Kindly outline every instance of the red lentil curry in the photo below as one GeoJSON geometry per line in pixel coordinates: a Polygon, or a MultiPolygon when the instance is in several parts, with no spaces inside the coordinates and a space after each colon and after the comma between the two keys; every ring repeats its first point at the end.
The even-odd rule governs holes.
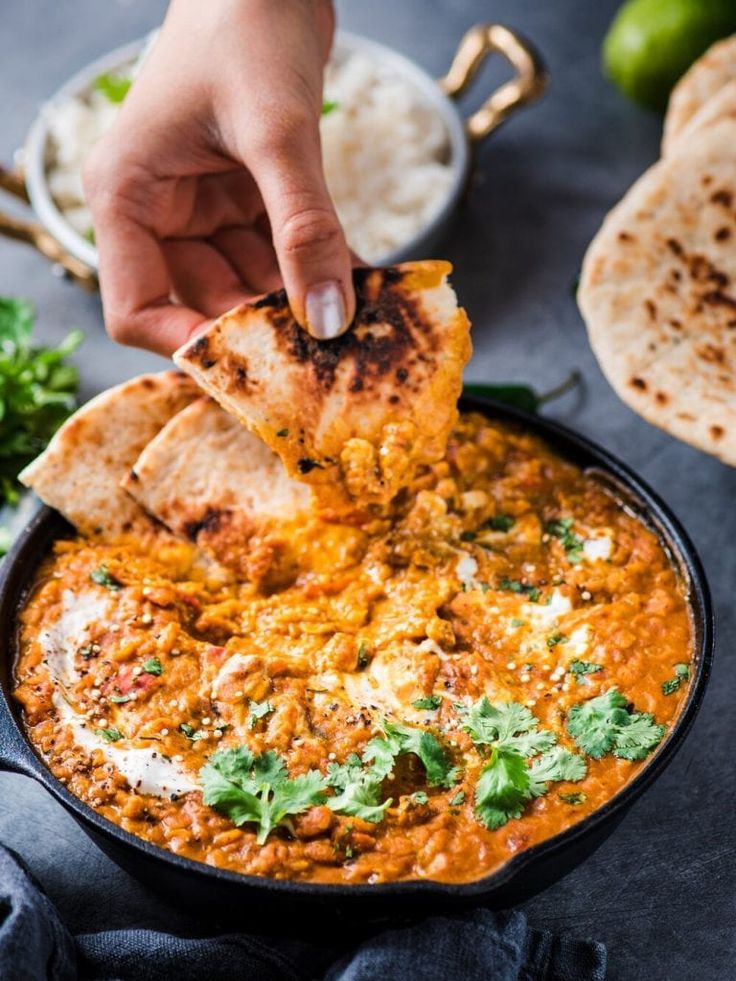
{"type": "Polygon", "coordinates": [[[15,698],[23,705],[28,734],[56,776],[78,797],[125,830],[178,854],[243,873],[333,883],[379,882],[421,878],[463,883],[486,875],[524,849],[565,829],[606,802],[637,773],[677,717],[688,683],[693,639],[684,589],[657,537],[590,476],[556,456],[537,438],[473,414],[460,417],[442,461],[423,470],[393,504],[390,515],[342,524],[316,519],[292,533],[292,545],[310,552],[309,567],[291,584],[269,593],[250,583],[208,579],[190,546],[164,537],[156,549],[130,541],[104,545],[79,538],[60,542],[42,565],[21,615],[15,698]]]}

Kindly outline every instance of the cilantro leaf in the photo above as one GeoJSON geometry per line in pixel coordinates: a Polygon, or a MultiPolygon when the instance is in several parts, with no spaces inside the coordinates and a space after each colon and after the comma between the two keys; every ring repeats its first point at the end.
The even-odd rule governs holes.
{"type": "Polygon", "coordinates": [[[195,728],[187,723],[182,723],[178,726],[180,732],[184,735],[191,741],[199,741],[206,738],[206,731],[193,729],[195,728]]]}
{"type": "Polygon", "coordinates": [[[158,657],[154,656],[143,663],[142,668],[143,672],[150,675],[159,676],[163,674],[163,665],[158,657]]]}
{"type": "Polygon", "coordinates": [[[274,711],[273,705],[268,700],[261,702],[249,700],[249,714],[248,719],[250,728],[254,729],[258,721],[274,711]]]}
{"type": "Polygon", "coordinates": [[[547,639],[546,644],[549,649],[552,649],[558,645],[567,643],[569,639],[567,635],[566,635],[558,631],[550,635],[547,639]]]}
{"type": "Polygon", "coordinates": [[[316,769],[293,778],[288,777],[284,761],[272,750],[255,757],[245,746],[221,751],[214,754],[200,772],[204,803],[220,811],[238,826],[248,823],[257,825],[256,842],[263,844],[271,831],[288,818],[326,801],[325,780],[316,769]]]}
{"type": "Polygon", "coordinates": [[[108,728],[99,728],[95,729],[95,734],[102,737],[106,742],[116,742],[124,738],[123,734],[116,727],[112,727],[108,728]]]}
{"type": "Polygon", "coordinates": [[[430,695],[432,696],[422,697],[417,699],[412,703],[413,707],[419,710],[426,710],[433,711],[440,708],[442,701],[442,696],[438,695],[430,695]]]}
{"type": "Polygon", "coordinates": [[[475,801],[475,812],[482,823],[490,830],[495,830],[514,818],[520,817],[529,795],[530,779],[530,772],[523,757],[515,751],[502,748],[494,748],[490,762],[482,770],[476,786],[475,801]]]}
{"type": "Polygon", "coordinates": [[[332,100],[324,99],[322,106],[321,115],[324,116],[329,115],[339,107],[339,102],[332,100]]]}
{"type": "Polygon", "coordinates": [[[567,729],[579,748],[589,756],[598,759],[611,751],[614,756],[631,760],[642,760],[658,745],[666,731],[665,726],[656,724],[649,713],[628,712],[627,699],[613,687],[604,694],[572,706],[567,715],[567,729]]]}
{"type": "Polygon", "coordinates": [[[556,743],[556,735],[548,730],[537,730],[538,721],[527,707],[519,703],[509,702],[493,704],[484,696],[470,706],[457,705],[456,709],[461,718],[463,729],[468,732],[476,745],[487,746],[497,746],[513,750],[523,757],[533,756],[548,749],[556,743]]]}
{"type": "Polygon", "coordinates": [[[453,766],[440,741],[432,734],[424,730],[386,721],[381,724],[385,737],[376,737],[367,744],[363,757],[366,762],[371,761],[382,780],[391,773],[397,756],[407,754],[414,754],[419,758],[425,769],[429,786],[451,786],[457,781],[458,768],[453,766]]]}
{"type": "Polygon", "coordinates": [[[425,805],[429,802],[429,798],[426,792],[421,790],[413,793],[410,797],[410,803],[417,805],[425,805]]]}
{"type": "Polygon", "coordinates": [[[535,586],[522,583],[520,580],[513,580],[503,577],[499,583],[499,589],[527,595],[531,602],[538,602],[541,596],[541,592],[539,588],[535,586]]]}
{"type": "Polygon", "coordinates": [[[569,562],[576,564],[582,560],[583,554],[583,539],[572,530],[574,522],[573,518],[561,518],[550,521],[546,524],[545,529],[548,534],[556,538],[561,542],[569,562]]]}
{"type": "Polygon", "coordinates": [[[581,791],[563,792],[558,793],[558,797],[566,803],[573,805],[579,805],[583,803],[587,800],[587,794],[581,791]]]}
{"type": "Polygon", "coordinates": [[[113,592],[120,590],[122,583],[111,574],[105,562],[91,572],[89,578],[96,584],[104,587],[113,592]]]}
{"type": "Polygon", "coordinates": [[[577,685],[585,685],[589,684],[586,675],[599,672],[603,670],[603,665],[598,664],[593,662],[589,662],[576,659],[569,663],[567,670],[575,679],[577,685]]]}
{"type": "Polygon", "coordinates": [[[332,763],[328,767],[327,784],[337,792],[335,796],[325,802],[335,812],[348,814],[376,824],[384,818],[386,808],[393,802],[390,798],[379,804],[383,777],[371,767],[363,767],[357,754],[351,754],[343,764],[332,763]]]}
{"type": "Polygon", "coordinates": [[[129,91],[132,84],[132,80],[123,76],[111,73],[103,73],[96,78],[94,82],[95,89],[100,92],[113,104],[119,104],[123,102],[129,91]]]}
{"type": "Polygon", "coordinates": [[[451,806],[460,806],[465,800],[465,791],[461,789],[449,802],[451,806]]]}
{"type": "Polygon", "coordinates": [[[515,525],[515,518],[506,514],[500,513],[488,519],[484,526],[492,530],[502,532],[507,532],[515,525]]]}
{"type": "Polygon", "coordinates": [[[566,781],[577,782],[585,778],[587,771],[587,766],[585,761],[581,756],[574,754],[560,746],[556,746],[535,759],[530,766],[530,794],[535,797],[540,796],[547,792],[549,782],[566,781]]]}

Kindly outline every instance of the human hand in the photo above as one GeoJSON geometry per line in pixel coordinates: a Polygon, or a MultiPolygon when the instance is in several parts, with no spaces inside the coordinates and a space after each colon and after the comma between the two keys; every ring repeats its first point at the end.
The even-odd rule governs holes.
{"type": "Polygon", "coordinates": [[[168,355],[224,311],[256,295],[285,286],[295,318],[316,338],[339,336],[352,321],[355,306],[349,250],[324,181],[319,136],[323,75],[335,25],[330,0],[236,0],[204,4],[197,0],[172,0],[162,31],[124,103],[116,123],[94,149],[85,168],[84,184],[95,227],[106,327],[114,340],[168,355]]]}

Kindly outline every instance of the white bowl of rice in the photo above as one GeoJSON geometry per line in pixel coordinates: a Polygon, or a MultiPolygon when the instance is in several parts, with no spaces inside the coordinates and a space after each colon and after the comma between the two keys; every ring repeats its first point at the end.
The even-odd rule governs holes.
{"type": "MultiPolygon", "coordinates": [[[[534,50],[513,32],[498,25],[478,25],[464,36],[448,74],[438,82],[410,60],[390,48],[357,35],[338,31],[325,78],[325,107],[321,122],[323,154],[327,182],[352,250],[371,265],[386,265],[430,254],[446,228],[466,186],[472,163],[472,147],[519,107],[538,97],[545,85],[545,72],[534,50]],[[485,56],[499,50],[512,64],[517,74],[487,99],[481,109],[465,121],[452,99],[465,90],[485,56]]],[[[91,217],[84,199],[80,170],[90,149],[115,120],[119,107],[155,39],[156,34],[114,50],[75,74],[43,107],[30,132],[21,158],[29,200],[42,224],[68,254],[96,270],[97,258],[91,217]]]]}

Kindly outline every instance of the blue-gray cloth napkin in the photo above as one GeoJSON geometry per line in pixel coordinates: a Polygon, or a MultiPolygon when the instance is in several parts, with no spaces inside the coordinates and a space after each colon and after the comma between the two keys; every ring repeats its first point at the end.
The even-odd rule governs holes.
{"type": "Polygon", "coordinates": [[[72,936],[63,924],[62,918],[17,855],[0,846],[0,978],[12,981],[73,981],[80,978],[96,981],[294,981],[385,981],[418,979],[431,981],[601,981],[605,978],[606,950],[599,942],[572,940],[529,928],[523,914],[478,910],[463,914],[431,917],[417,924],[377,932],[349,951],[302,942],[255,935],[233,934],[185,938],[151,930],[125,929],[72,936]]]}

